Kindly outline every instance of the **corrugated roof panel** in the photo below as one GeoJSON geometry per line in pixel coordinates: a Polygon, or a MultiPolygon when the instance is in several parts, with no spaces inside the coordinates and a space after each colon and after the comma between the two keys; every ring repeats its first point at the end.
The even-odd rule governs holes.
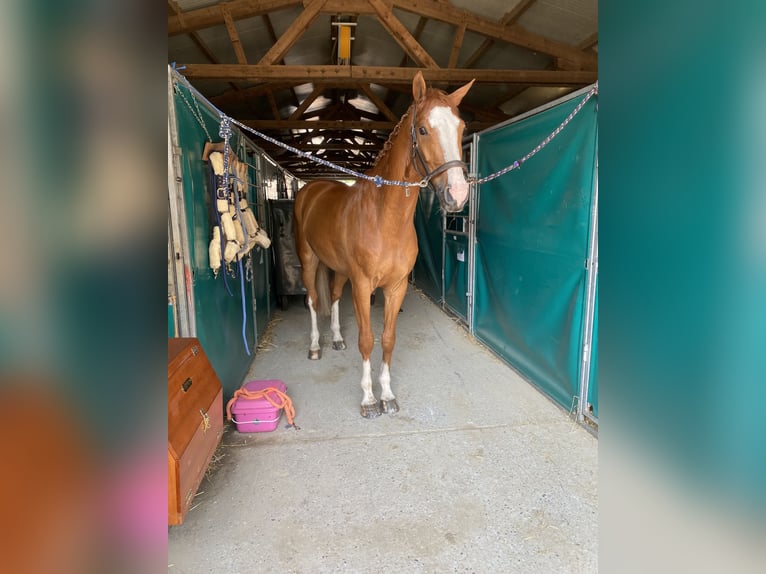
{"type": "Polygon", "coordinates": [[[524,13],[517,22],[520,26],[529,31],[555,41],[574,46],[598,29],[598,0],[537,0],[524,13]]]}
{"type": "Polygon", "coordinates": [[[449,0],[453,6],[494,21],[499,21],[503,15],[514,8],[521,0],[449,0]]]}

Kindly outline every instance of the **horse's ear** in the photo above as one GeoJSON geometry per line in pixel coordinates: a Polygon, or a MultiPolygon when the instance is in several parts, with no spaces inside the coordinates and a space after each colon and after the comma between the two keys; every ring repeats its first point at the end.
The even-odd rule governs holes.
{"type": "Polygon", "coordinates": [[[426,91],[426,84],[421,71],[418,71],[415,76],[413,80],[413,95],[416,102],[420,101],[425,97],[426,91]]]}
{"type": "Polygon", "coordinates": [[[476,79],[473,79],[462,87],[457,89],[448,96],[451,101],[453,105],[457,107],[471,87],[476,79]]]}

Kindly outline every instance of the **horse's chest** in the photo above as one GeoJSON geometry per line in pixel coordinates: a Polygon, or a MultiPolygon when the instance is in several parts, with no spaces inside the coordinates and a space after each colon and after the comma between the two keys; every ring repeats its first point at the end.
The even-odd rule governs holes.
{"type": "Polygon", "coordinates": [[[414,235],[410,238],[398,236],[365,242],[360,242],[355,246],[353,258],[359,266],[364,268],[372,275],[383,275],[407,273],[413,267],[417,254],[417,241],[414,235]]]}

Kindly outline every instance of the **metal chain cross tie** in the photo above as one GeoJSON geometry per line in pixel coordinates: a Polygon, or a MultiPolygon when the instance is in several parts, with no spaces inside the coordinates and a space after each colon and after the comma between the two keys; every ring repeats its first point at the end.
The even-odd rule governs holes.
{"type": "Polygon", "coordinates": [[[598,84],[596,83],[589,91],[582,100],[557,128],[542,141],[532,150],[524,156],[505,168],[499,171],[479,179],[469,178],[469,183],[480,185],[497,178],[515,169],[519,169],[522,165],[549,144],[573,119],[593,96],[598,93],[598,84]]]}
{"type": "MultiPolygon", "coordinates": [[[[353,177],[373,182],[378,187],[385,185],[404,187],[408,193],[410,187],[426,187],[429,183],[424,179],[418,182],[408,182],[393,180],[387,180],[378,175],[372,176],[352,170],[323,159],[284,143],[258,131],[228,116],[208,102],[210,106],[217,111],[220,117],[221,127],[219,134],[228,143],[232,124],[294,154],[339,172],[344,173],[353,177]]],[[[522,165],[549,144],[572,120],[592,97],[598,93],[598,82],[588,92],[581,101],[560,125],[531,151],[505,168],[499,171],[479,179],[472,177],[467,178],[470,184],[482,184],[497,178],[515,169],[519,169],[522,165]]],[[[207,102],[203,95],[191,85],[185,77],[176,71],[179,79],[189,90],[191,94],[207,102]]],[[[192,114],[197,118],[207,133],[204,123],[192,109],[192,114]]],[[[191,108],[182,91],[178,91],[191,111],[191,108]]],[[[226,164],[228,154],[224,154],[224,159],[226,164]]],[[[229,170],[225,169],[224,176],[227,182],[226,174],[229,170]]]]}

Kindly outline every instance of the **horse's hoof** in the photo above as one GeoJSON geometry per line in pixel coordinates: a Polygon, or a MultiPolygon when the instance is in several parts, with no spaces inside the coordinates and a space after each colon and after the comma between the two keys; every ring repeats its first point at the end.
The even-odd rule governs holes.
{"type": "Polygon", "coordinates": [[[396,399],[386,400],[381,399],[380,404],[382,412],[388,414],[393,414],[399,411],[399,407],[396,399]]]}
{"type": "Polygon", "coordinates": [[[338,341],[333,341],[332,346],[333,350],[344,350],[347,348],[345,342],[342,340],[338,341]]]}
{"type": "Polygon", "coordinates": [[[308,353],[308,359],[313,360],[317,360],[321,359],[321,349],[313,350],[310,349],[308,353]]]}
{"type": "Polygon", "coordinates": [[[375,418],[381,415],[380,405],[377,402],[370,405],[361,405],[361,413],[362,417],[369,419],[375,418]]]}

